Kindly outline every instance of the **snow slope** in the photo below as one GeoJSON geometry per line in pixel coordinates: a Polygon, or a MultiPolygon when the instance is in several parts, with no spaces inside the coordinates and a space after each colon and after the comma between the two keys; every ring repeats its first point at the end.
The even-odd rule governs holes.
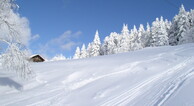
{"type": "Polygon", "coordinates": [[[37,74],[37,78],[30,81],[21,81],[11,73],[7,74],[0,68],[0,92],[0,105],[3,106],[75,106],[139,106],[159,106],[163,105],[168,106],[194,106],[194,91],[193,93],[194,85],[194,44],[187,44],[178,46],[170,47],[171,46],[152,48],[146,48],[142,50],[114,55],[96,57],[92,58],[76,60],[49,62],[33,64],[32,67],[37,74]]]}

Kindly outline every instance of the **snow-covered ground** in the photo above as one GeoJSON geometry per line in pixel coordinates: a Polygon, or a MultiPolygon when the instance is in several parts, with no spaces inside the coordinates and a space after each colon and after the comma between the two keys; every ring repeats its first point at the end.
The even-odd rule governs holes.
{"type": "Polygon", "coordinates": [[[130,106],[158,106],[162,105],[169,106],[194,106],[194,91],[193,93],[194,85],[194,44],[187,44],[185,45],[150,48],[146,48],[142,50],[114,55],[96,57],[92,58],[76,60],[60,61],[55,62],[35,63],[32,66],[37,75],[37,78],[29,81],[22,81],[20,80],[12,74],[7,74],[0,68],[0,92],[0,105],[3,106],[53,106],[130,106]]]}

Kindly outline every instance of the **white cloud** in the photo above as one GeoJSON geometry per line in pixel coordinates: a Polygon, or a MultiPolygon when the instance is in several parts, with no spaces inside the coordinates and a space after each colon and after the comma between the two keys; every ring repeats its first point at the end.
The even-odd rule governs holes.
{"type": "Polygon", "coordinates": [[[70,42],[69,42],[63,45],[61,45],[61,48],[64,50],[71,50],[72,47],[77,45],[78,43],[72,41],[70,42]]]}
{"type": "Polygon", "coordinates": [[[73,42],[71,41],[74,39],[80,38],[78,37],[83,33],[80,31],[73,33],[71,33],[73,32],[69,30],[67,31],[66,31],[60,36],[51,40],[48,42],[46,43],[50,44],[54,44],[63,45],[65,43],[73,42]]]}
{"type": "Polygon", "coordinates": [[[36,40],[40,38],[40,35],[38,34],[34,35],[31,37],[31,40],[36,40]]]}
{"type": "Polygon", "coordinates": [[[40,44],[39,47],[40,48],[38,52],[38,53],[45,54],[58,54],[62,52],[69,51],[71,51],[73,47],[74,47],[80,44],[80,42],[76,42],[75,40],[79,38],[82,33],[81,31],[73,32],[69,30],[67,31],[66,31],[61,35],[53,39],[52,39],[46,43],[44,44],[40,44]]]}

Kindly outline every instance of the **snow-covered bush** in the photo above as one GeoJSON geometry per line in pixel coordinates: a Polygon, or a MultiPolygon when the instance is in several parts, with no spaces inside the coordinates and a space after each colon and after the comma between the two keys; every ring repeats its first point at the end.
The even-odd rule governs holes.
{"type": "Polygon", "coordinates": [[[59,54],[55,56],[49,61],[57,61],[62,60],[66,60],[66,58],[67,57],[63,56],[63,54],[59,54]]]}
{"type": "Polygon", "coordinates": [[[34,76],[35,75],[31,68],[29,64],[29,61],[27,59],[27,55],[24,53],[26,53],[25,51],[21,51],[18,45],[14,43],[12,45],[11,43],[5,52],[2,56],[3,57],[2,61],[2,65],[5,70],[10,71],[15,71],[19,76],[20,77],[24,79],[29,79],[29,78],[34,76]]]}

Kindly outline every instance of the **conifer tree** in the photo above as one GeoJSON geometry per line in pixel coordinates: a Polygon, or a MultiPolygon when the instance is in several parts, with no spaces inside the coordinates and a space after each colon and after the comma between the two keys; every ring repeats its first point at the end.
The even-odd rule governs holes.
{"type": "Polygon", "coordinates": [[[87,58],[88,57],[86,49],[85,44],[83,44],[81,49],[80,58],[87,58]]]}
{"type": "Polygon", "coordinates": [[[138,31],[135,25],[134,24],[134,28],[131,30],[130,37],[130,50],[132,50],[132,51],[137,49],[138,47],[137,43],[139,38],[138,37],[138,31]]]}
{"type": "Polygon", "coordinates": [[[142,42],[144,47],[149,47],[150,46],[151,34],[151,29],[149,23],[147,23],[146,27],[145,36],[144,34],[145,39],[142,41],[144,42],[142,42]]]}
{"type": "Polygon", "coordinates": [[[122,29],[120,37],[121,37],[120,40],[121,38],[119,45],[120,43],[119,47],[120,45],[118,52],[121,53],[129,51],[130,47],[129,49],[130,38],[129,40],[129,34],[130,34],[128,29],[128,25],[123,24],[123,29],[122,29]]]}
{"type": "Polygon", "coordinates": [[[161,17],[159,21],[159,18],[156,18],[156,22],[155,20],[152,24],[151,31],[151,36],[152,36],[150,44],[151,42],[151,46],[155,47],[156,46],[160,46],[169,45],[168,39],[168,35],[167,30],[165,23],[163,19],[163,17],[161,17]]]}
{"type": "Polygon", "coordinates": [[[192,43],[194,42],[194,10],[192,10],[190,11],[188,17],[189,15],[189,26],[187,30],[183,33],[181,34],[183,35],[180,39],[179,44],[192,43]]]}
{"type": "Polygon", "coordinates": [[[183,43],[179,41],[181,40],[179,39],[182,39],[185,34],[182,33],[184,33],[188,30],[190,25],[189,24],[189,19],[188,17],[189,13],[185,11],[185,9],[183,5],[180,6],[182,7],[180,7],[178,15],[177,15],[173,18],[172,25],[169,32],[169,44],[173,46],[176,45],[183,43]]]}
{"type": "Polygon", "coordinates": [[[101,45],[101,44],[98,31],[97,29],[93,42],[91,44],[91,49],[89,50],[90,52],[90,56],[99,56],[100,55],[101,45]]]}
{"type": "Polygon", "coordinates": [[[90,52],[91,54],[91,43],[89,43],[86,50],[87,52],[87,56],[90,57],[91,57],[90,52]]]}
{"type": "Polygon", "coordinates": [[[102,50],[104,55],[113,54],[119,53],[120,47],[120,35],[115,32],[112,32],[109,36],[105,37],[104,43],[103,43],[102,47],[101,51],[102,50]]]}
{"type": "Polygon", "coordinates": [[[75,53],[73,57],[73,59],[79,59],[81,54],[80,49],[81,48],[77,47],[75,53]]]}

